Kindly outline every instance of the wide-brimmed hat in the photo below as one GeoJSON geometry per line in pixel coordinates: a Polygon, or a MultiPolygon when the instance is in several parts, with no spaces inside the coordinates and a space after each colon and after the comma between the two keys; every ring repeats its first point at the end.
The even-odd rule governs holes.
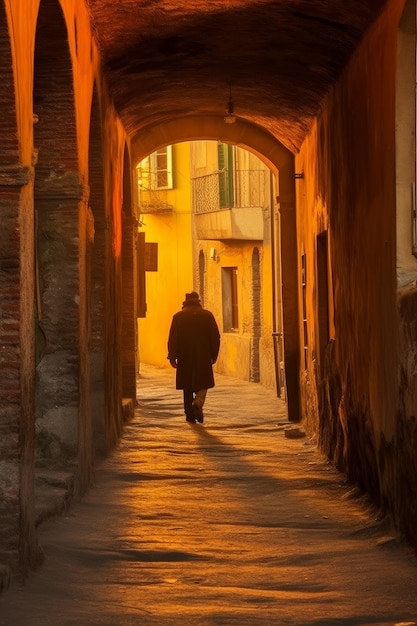
{"type": "Polygon", "coordinates": [[[185,295],[185,300],[199,300],[199,294],[195,291],[191,291],[193,292],[187,293],[185,295]]]}

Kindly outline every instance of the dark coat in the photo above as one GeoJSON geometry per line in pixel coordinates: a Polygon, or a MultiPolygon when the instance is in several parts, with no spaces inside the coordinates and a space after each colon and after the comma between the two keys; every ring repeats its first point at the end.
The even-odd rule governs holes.
{"type": "Polygon", "coordinates": [[[203,309],[198,300],[184,301],[183,309],[173,315],[168,341],[168,360],[177,362],[176,377],[176,388],[194,391],[214,387],[214,379],[212,365],[217,359],[220,346],[220,334],[217,324],[213,315],[209,310],[203,309]]]}

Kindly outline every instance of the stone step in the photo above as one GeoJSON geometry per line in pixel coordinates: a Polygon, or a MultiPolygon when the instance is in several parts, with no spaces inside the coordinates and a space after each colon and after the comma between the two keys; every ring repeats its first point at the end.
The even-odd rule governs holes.
{"type": "Polygon", "coordinates": [[[66,471],[42,468],[36,470],[35,481],[35,517],[37,526],[49,517],[62,514],[68,510],[71,501],[74,495],[75,485],[75,473],[66,471]]]}

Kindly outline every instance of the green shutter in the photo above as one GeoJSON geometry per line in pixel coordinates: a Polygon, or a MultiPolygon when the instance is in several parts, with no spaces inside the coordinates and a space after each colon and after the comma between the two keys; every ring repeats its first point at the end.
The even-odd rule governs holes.
{"type": "Polygon", "coordinates": [[[220,172],[219,175],[219,202],[220,208],[229,208],[233,207],[233,199],[234,195],[233,190],[233,147],[226,144],[218,143],[218,168],[220,172]]]}

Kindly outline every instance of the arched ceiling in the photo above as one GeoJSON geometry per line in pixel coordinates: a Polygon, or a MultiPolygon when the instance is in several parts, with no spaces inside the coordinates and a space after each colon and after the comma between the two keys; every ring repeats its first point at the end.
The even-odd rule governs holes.
{"type": "Polygon", "coordinates": [[[388,0],[87,0],[94,34],[102,57],[103,66],[117,110],[132,140],[146,129],[179,118],[198,115],[225,116],[231,89],[236,116],[265,129],[291,151],[298,151],[325,94],[337,78],[368,27],[388,0]]]}

